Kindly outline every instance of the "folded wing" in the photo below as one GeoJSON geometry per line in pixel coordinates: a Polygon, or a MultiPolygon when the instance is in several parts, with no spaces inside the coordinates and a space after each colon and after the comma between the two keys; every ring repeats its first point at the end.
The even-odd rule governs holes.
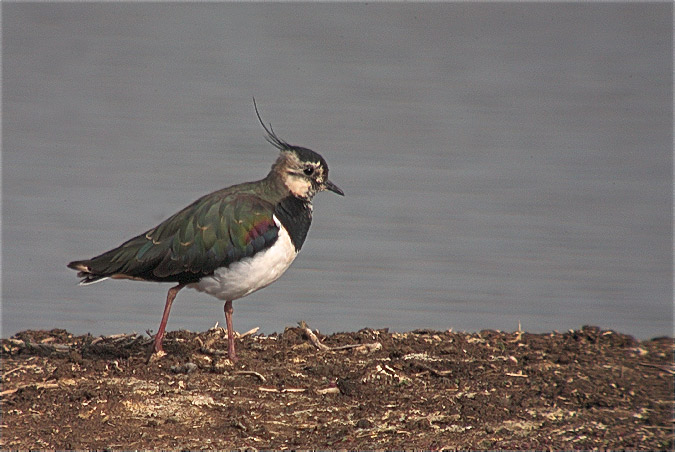
{"type": "Polygon", "coordinates": [[[79,271],[78,276],[83,278],[81,284],[89,284],[108,277],[156,281],[170,281],[182,283],[195,282],[204,276],[211,275],[218,267],[226,267],[235,262],[251,256],[273,245],[278,236],[279,228],[273,217],[274,208],[272,204],[249,193],[224,190],[203,197],[154,228],[124,243],[118,247],[89,260],[71,262],[68,266],[79,271]]]}

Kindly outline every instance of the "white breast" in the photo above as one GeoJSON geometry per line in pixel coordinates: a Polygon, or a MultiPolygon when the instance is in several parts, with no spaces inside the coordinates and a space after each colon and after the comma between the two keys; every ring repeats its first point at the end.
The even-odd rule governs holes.
{"type": "Polygon", "coordinates": [[[279,278],[289,267],[297,255],[297,251],[292,243],[289,235],[275,215],[273,220],[279,229],[279,235],[273,246],[250,257],[232,264],[228,267],[222,267],[215,270],[214,274],[188,286],[197,290],[214,296],[222,300],[234,300],[245,296],[267,286],[279,278]]]}

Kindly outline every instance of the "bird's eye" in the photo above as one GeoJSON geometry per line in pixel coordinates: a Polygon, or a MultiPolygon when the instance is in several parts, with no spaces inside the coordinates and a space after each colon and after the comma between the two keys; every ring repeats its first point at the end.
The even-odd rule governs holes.
{"type": "Polygon", "coordinates": [[[309,176],[313,174],[314,172],[314,168],[310,166],[306,167],[305,167],[303,171],[305,175],[309,176]]]}

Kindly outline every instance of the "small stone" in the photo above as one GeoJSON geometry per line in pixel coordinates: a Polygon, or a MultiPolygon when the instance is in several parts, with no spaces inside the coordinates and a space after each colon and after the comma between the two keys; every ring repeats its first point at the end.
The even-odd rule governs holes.
{"type": "Polygon", "coordinates": [[[372,428],[372,423],[367,419],[363,418],[356,423],[356,427],[362,429],[372,428]]]}

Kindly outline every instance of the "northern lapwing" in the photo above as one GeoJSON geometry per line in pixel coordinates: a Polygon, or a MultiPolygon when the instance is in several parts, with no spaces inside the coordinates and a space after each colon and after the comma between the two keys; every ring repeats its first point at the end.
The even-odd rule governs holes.
{"type": "Polygon", "coordinates": [[[154,340],[152,352],[163,354],[162,342],[172,303],[180,290],[186,286],[209,294],[225,302],[224,309],[228,335],[228,354],[231,361],[236,361],[232,315],[232,301],[250,294],[267,286],[279,278],[291,265],[304,243],[312,218],[312,200],[317,192],[328,190],[343,196],[343,191],[328,179],[328,167],[324,157],[309,149],[289,144],[277,136],[270,125],[269,130],[263,122],[254,101],[256,114],[266,133],[266,139],[281,152],[267,175],[263,180],[236,185],[205,195],[157,226],[113,249],[91,259],[71,262],[68,267],[77,270],[81,285],[88,285],[108,278],[177,283],[168,292],[162,318],[154,340]]]}

